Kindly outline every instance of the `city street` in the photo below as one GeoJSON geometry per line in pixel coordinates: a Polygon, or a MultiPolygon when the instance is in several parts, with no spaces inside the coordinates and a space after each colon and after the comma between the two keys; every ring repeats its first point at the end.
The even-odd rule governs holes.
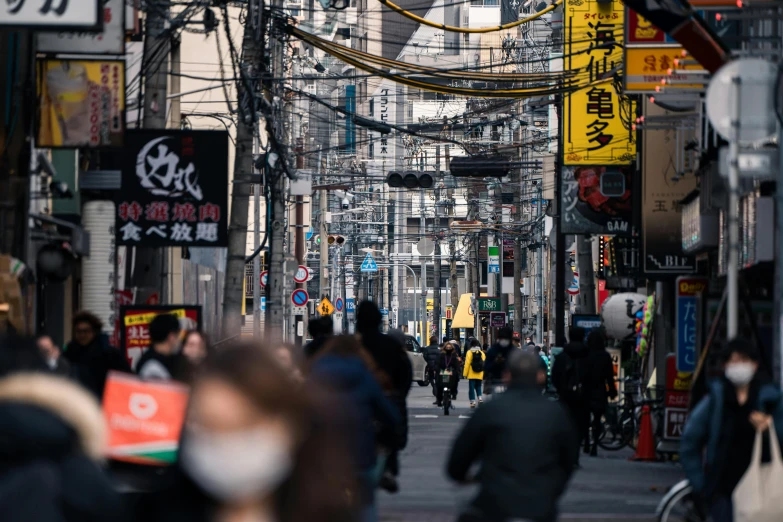
{"type": "MultiPolygon", "coordinates": [[[[431,389],[414,386],[409,397],[410,439],[402,459],[401,491],[395,495],[380,492],[379,499],[381,520],[385,522],[443,522],[455,520],[459,510],[472,496],[474,488],[457,486],[445,477],[445,462],[452,441],[471,412],[467,399],[467,385],[462,381],[456,408],[449,417],[444,417],[441,410],[432,405],[431,389]]],[[[576,474],[562,502],[561,519],[573,522],[605,520],[622,521],[652,521],[656,506],[669,487],[681,480],[682,474],[676,463],[639,463],[629,461],[630,449],[614,453],[601,451],[598,458],[583,456],[581,460],[582,468],[576,474]]],[[[526,443],[523,432],[519,439],[520,444],[526,443]]]]}

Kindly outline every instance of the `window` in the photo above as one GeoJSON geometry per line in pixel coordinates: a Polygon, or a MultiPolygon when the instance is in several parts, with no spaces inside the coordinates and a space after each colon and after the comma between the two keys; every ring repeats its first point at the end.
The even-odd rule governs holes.
{"type": "Polygon", "coordinates": [[[369,103],[369,116],[372,117],[374,116],[374,108],[375,104],[374,102],[374,98],[370,98],[369,103]]]}

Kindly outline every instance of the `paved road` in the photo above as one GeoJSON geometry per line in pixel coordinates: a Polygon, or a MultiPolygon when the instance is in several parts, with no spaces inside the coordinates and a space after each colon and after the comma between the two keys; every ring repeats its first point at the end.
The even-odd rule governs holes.
{"type": "MultiPolygon", "coordinates": [[[[473,489],[456,486],[445,477],[444,469],[446,456],[451,442],[471,411],[467,401],[467,387],[464,381],[460,383],[460,395],[456,403],[457,410],[447,417],[432,404],[433,400],[429,388],[413,388],[409,402],[410,416],[410,442],[402,457],[401,491],[395,495],[380,492],[379,503],[382,522],[452,522],[459,510],[471,497],[473,489]]],[[[680,480],[682,475],[677,465],[669,463],[638,463],[629,461],[630,451],[604,452],[596,458],[584,456],[581,460],[582,468],[575,475],[561,504],[562,520],[570,522],[603,520],[636,522],[653,520],[652,516],[658,503],[668,488],[680,480]]],[[[524,443],[524,434],[520,434],[520,443],[524,443]]]]}

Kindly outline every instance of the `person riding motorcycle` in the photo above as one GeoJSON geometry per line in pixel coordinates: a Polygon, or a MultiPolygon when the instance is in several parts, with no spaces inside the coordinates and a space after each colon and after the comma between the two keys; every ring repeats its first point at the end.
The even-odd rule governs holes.
{"type": "Polygon", "coordinates": [[[461,362],[457,352],[457,347],[455,342],[447,342],[444,346],[443,351],[439,357],[437,367],[439,379],[437,389],[437,405],[442,408],[443,402],[443,384],[440,378],[442,371],[451,370],[451,379],[449,383],[449,388],[451,392],[452,400],[456,399],[456,386],[459,379],[461,368],[461,362]]]}

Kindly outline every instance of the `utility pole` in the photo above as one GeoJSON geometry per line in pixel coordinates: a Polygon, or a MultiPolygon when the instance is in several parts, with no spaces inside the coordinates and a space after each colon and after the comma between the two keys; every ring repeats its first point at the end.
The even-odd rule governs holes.
{"type": "MultiPolygon", "coordinates": [[[[235,148],[234,179],[231,188],[231,207],[229,224],[227,262],[224,289],[222,339],[239,337],[241,331],[243,291],[243,284],[245,276],[245,260],[247,245],[248,220],[250,189],[253,178],[253,143],[256,125],[256,93],[248,90],[252,81],[246,79],[256,77],[256,69],[260,59],[259,44],[255,39],[253,25],[247,22],[244,32],[242,50],[243,62],[240,67],[241,77],[237,82],[238,109],[235,148]]],[[[254,308],[260,305],[260,296],[258,301],[254,301],[254,308]]],[[[254,286],[260,284],[260,278],[253,281],[254,286]]],[[[257,220],[255,227],[260,227],[257,220]]]]}
{"type": "MultiPolygon", "coordinates": [[[[171,33],[166,27],[170,12],[170,0],[158,0],[155,9],[148,9],[146,15],[145,34],[143,54],[149,61],[144,63],[147,73],[144,80],[144,92],[143,129],[164,129],[166,124],[168,73],[171,33]]],[[[135,265],[130,286],[136,288],[136,301],[142,303],[156,292],[160,295],[165,286],[163,264],[165,260],[164,249],[148,247],[135,247],[135,265]]]]}
{"type": "MultiPolygon", "coordinates": [[[[327,267],[329,260],[328,233],[326,218],[328,207],[329,192],[325,190],[319,192],[319,238],[320,242],[319,247],[320,256],[319,254],[320,279],[319,286],[320,298],[326,297],[328,285],[327,273],[328,269],[327,267]]],[[[319,175],[321,172],[322,153],[319,144],[318,163],[317,167],[319,175]]],[[[324,180],[321,176],[319,183],[324,184],[324,180]]]]}
{"type": "MultiPolygon", "coordinates": [[[[304,216],[304,196],[298,194],[295,198],[295,243],[294,247],[296,260],[299,266],[305,265],[305,249],[304,216]]],[[[293,320],[294,328],[294,342],[296,346],[302,346],[304,338],[304,315],[296,315],[293,320]]],[[[303,140],[301,146],[297,143],[297,148],[299,153],[296,158],[296,164],[298,170],[304,168],[304,156],[300,153],[304,151],[303,140]]],[[[307,282],[303,283],[296,283],[296,289],[305,289],[307,282]]]]}
{"type": "MultiPolygon", "coordinates": [[[[449,222],[449,258],[450,302],[452,306],[452,318],[453,318],[459,303],[459,293],[457,272],[456,251],[456,236],[452,230],[452,226],[454,221],[455,208],[454,197],[454,190],[450,188],[447,192],[449,222]]],[[[450,171],[450,150],[449,145],[445,145],[445,168],[450,171]]],[[[452,328],[452,338],[459,340],[459,335],[455,335],[452,328]]]]}
{"type": "Polygon", "coordinates": [[[536,286],[538,307],[537,310],[536,344],[543,345],[544,313],[544,287],[543,283],[544,269],[543,263],[544,243],[544,233],[543,210],[541,205],[542,191],[541,183],[537,184],[536,205],[537,210],[536,217],[537,241],[537,279],[536,286]]]}
{"type": "MultiPolygon", "coordinates": [[[[253,289],[253,335],[256,340],[260,339],[261,335],[261,288],[260,284],[261,270],[261,253],[257,251],[260,249],[260,215],[260,194],[263,186],[259,183],[254,185],[254,228],[253,232],[254,242],[254,252],[258,252],[253,261],[253,276],[252,281],[253,289]]],[[[260,146],[259,140],[254,139],[254,153],[258,153],[260,146]]]]}
{"type": "Polygon", "coordinates": [[[580,304],[579,313],[592,315],[596,313],[596,305],[595,286],[592,251],[592,246],[590,236],[584,236],[580,235],[576,237],[577,241],[577,264],[579,277],[580,295],[578,300],[580,304]]]}
{"type": "MultiPolygon", "coordinates": [[[[434,286],[433,313],[434,335],[439,342],[441,338],[441,252],[440,229],[440,218],[436,212],[434,232],[435,232],[434,267],[434,286]]],[[[435,179],[439,182],[441,174],[440,149],[440,145],[436,145],[436,172],[435,179]]],[[[436,191],[436,206],[440,199],[440,191],[436,191]]]]}
{"type": "MultiPolygon", "coordinates": [[[[427,300],[427,276],[426,257],[420,253],[421,271],[421,323],[420,328],[421,336],[420,341],[423,346],[427,341],[426,325],[427,323],[427,312],[426,308],[427,300]]],[[[425,205],[424,190],[419,190],[420,198],[420,238],[423,239],[426,237],[426,220],[425,205]]]]}

